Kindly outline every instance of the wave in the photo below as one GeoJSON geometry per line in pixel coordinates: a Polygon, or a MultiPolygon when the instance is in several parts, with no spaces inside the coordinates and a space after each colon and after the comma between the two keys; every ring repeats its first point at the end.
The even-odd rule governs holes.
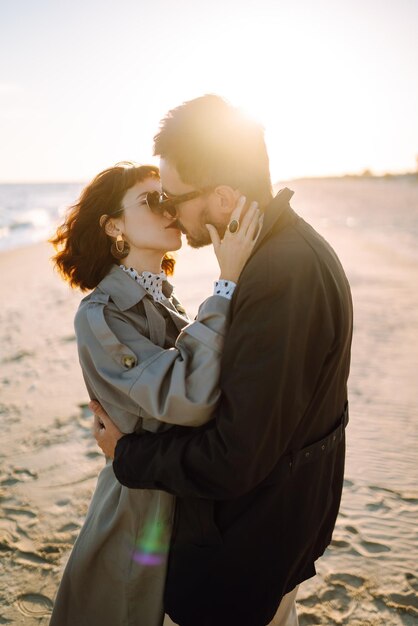
{"type": "Polygon", "coordinates": [[[83,186],[82,183],[56,183],[52,184],[20,184],[0,185],[0,251],[24,246],[33,243],[46,240],[54,234],[56,228],[61,221],[67,208],[75,202],[83,186]]]}

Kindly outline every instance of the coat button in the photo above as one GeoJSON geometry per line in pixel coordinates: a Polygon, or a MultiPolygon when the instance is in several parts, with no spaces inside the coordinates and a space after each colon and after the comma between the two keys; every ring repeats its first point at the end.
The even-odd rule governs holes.
{"type": "Polygon", "coordinates": [[[322,445],[321,448],[323,450],[325,450],[325,445],[322,445]]]}
{"type": "Polygon", "coordinates": [[[123,363],[124,366],[130,369],[130,368],[134,367],[136,361],[134,357],[132,356],[125,355],[122,359],[123,363]]]}
{"type": "Polygon", "coordinates": [[[306,459],[307,458],[310,456],[310,452],[306,452],[305,455],[306,459]]]}

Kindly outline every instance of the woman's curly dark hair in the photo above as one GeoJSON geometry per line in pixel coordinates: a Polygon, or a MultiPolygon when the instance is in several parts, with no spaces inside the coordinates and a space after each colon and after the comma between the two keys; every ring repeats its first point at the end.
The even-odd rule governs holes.
{"type": "MultiPolygon", "coordinates": [[[[83,291],[95,288],[106,275],[116,261],[110,251],[111,240],[99,223],[101,215],[123,215],[122,200],[125,194],[132,186],[149,178],[159,178],[159,169],[152,165],[138,165],[132,162],[122,162],[101,172],[83,190],[77,203],[70,208],[63,224],[59,226],[54,237],[50,241],[58,252],[51,258],[64,279],[68,281],[72,287],[78,287],[83,291]]],[[[169,275],[173,275],[175,260],[166,254],[162,262],[162,269],[169,275]]]]}

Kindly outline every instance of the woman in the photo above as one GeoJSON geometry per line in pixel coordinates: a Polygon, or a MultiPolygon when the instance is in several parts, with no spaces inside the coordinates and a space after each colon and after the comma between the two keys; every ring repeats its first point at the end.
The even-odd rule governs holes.
{"type": "MultiPolygon", "coordinates": [[[[53,241],[59,251],[54,258],[57,267],[72,286],[94,290],[81,302],[75,322],[80,362],[90,398],[98,398],[124,433],[162,430],[172,424],[199,426],[209,420],[218,399],[219,360],[226,328],[230,297],[241,270],[254,245],[259,224],[259,211],[254,203],[242,220],[239,234],[227,234],[217,249],[222,274],[215,287],[217,295],[209,297],[201,306],[195,322],[191,323],[174,296],[165,274],[173,274],[174,262],[166,253],[181,248],[181,232],[177,227],[173,203],[162,201],[158,168],[124,163],[103,171],[86,187],[53,241]]],[[[66,566],[51,619],[50,626],[160,626],[164,616],[162,597],[174,508],[174,496],[162,491],[130,490],[118,484],[109,459],[100,476],[85,521],[66,566]]],[[[246,199],[241,199],[232,217],[238,218],[246,199]]]]}

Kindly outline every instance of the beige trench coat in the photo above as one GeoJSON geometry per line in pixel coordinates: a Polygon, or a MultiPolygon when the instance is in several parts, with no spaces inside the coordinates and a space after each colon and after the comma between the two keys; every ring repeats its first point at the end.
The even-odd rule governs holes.
{"type": "MultiPolygon", "coordinates": [[[[81,366],[90,397],[99,399],[123,433],[162,430],[174,424],[197,426],[209,420],[219,398],[218,385],[221,353],[229,309],[229,301],[219,296],[211,296],[201,306],[195,322],[190,322],[174,297],[168,306],[153,301],[146,291],[119,267],[114,266],[97,288],[82,301],[76,316],[75,325],[81,366]]],[[[160,626],[163,621],[163,590],[174,509],[174,497],[166,492],[146,490],[131,490],[118,484],[109,459],[100,475],[85,521],[66,566],[49,626],[160,626]]],[[[171,294],[172,286],[164,282],[165,295],[171,294]]]]}

